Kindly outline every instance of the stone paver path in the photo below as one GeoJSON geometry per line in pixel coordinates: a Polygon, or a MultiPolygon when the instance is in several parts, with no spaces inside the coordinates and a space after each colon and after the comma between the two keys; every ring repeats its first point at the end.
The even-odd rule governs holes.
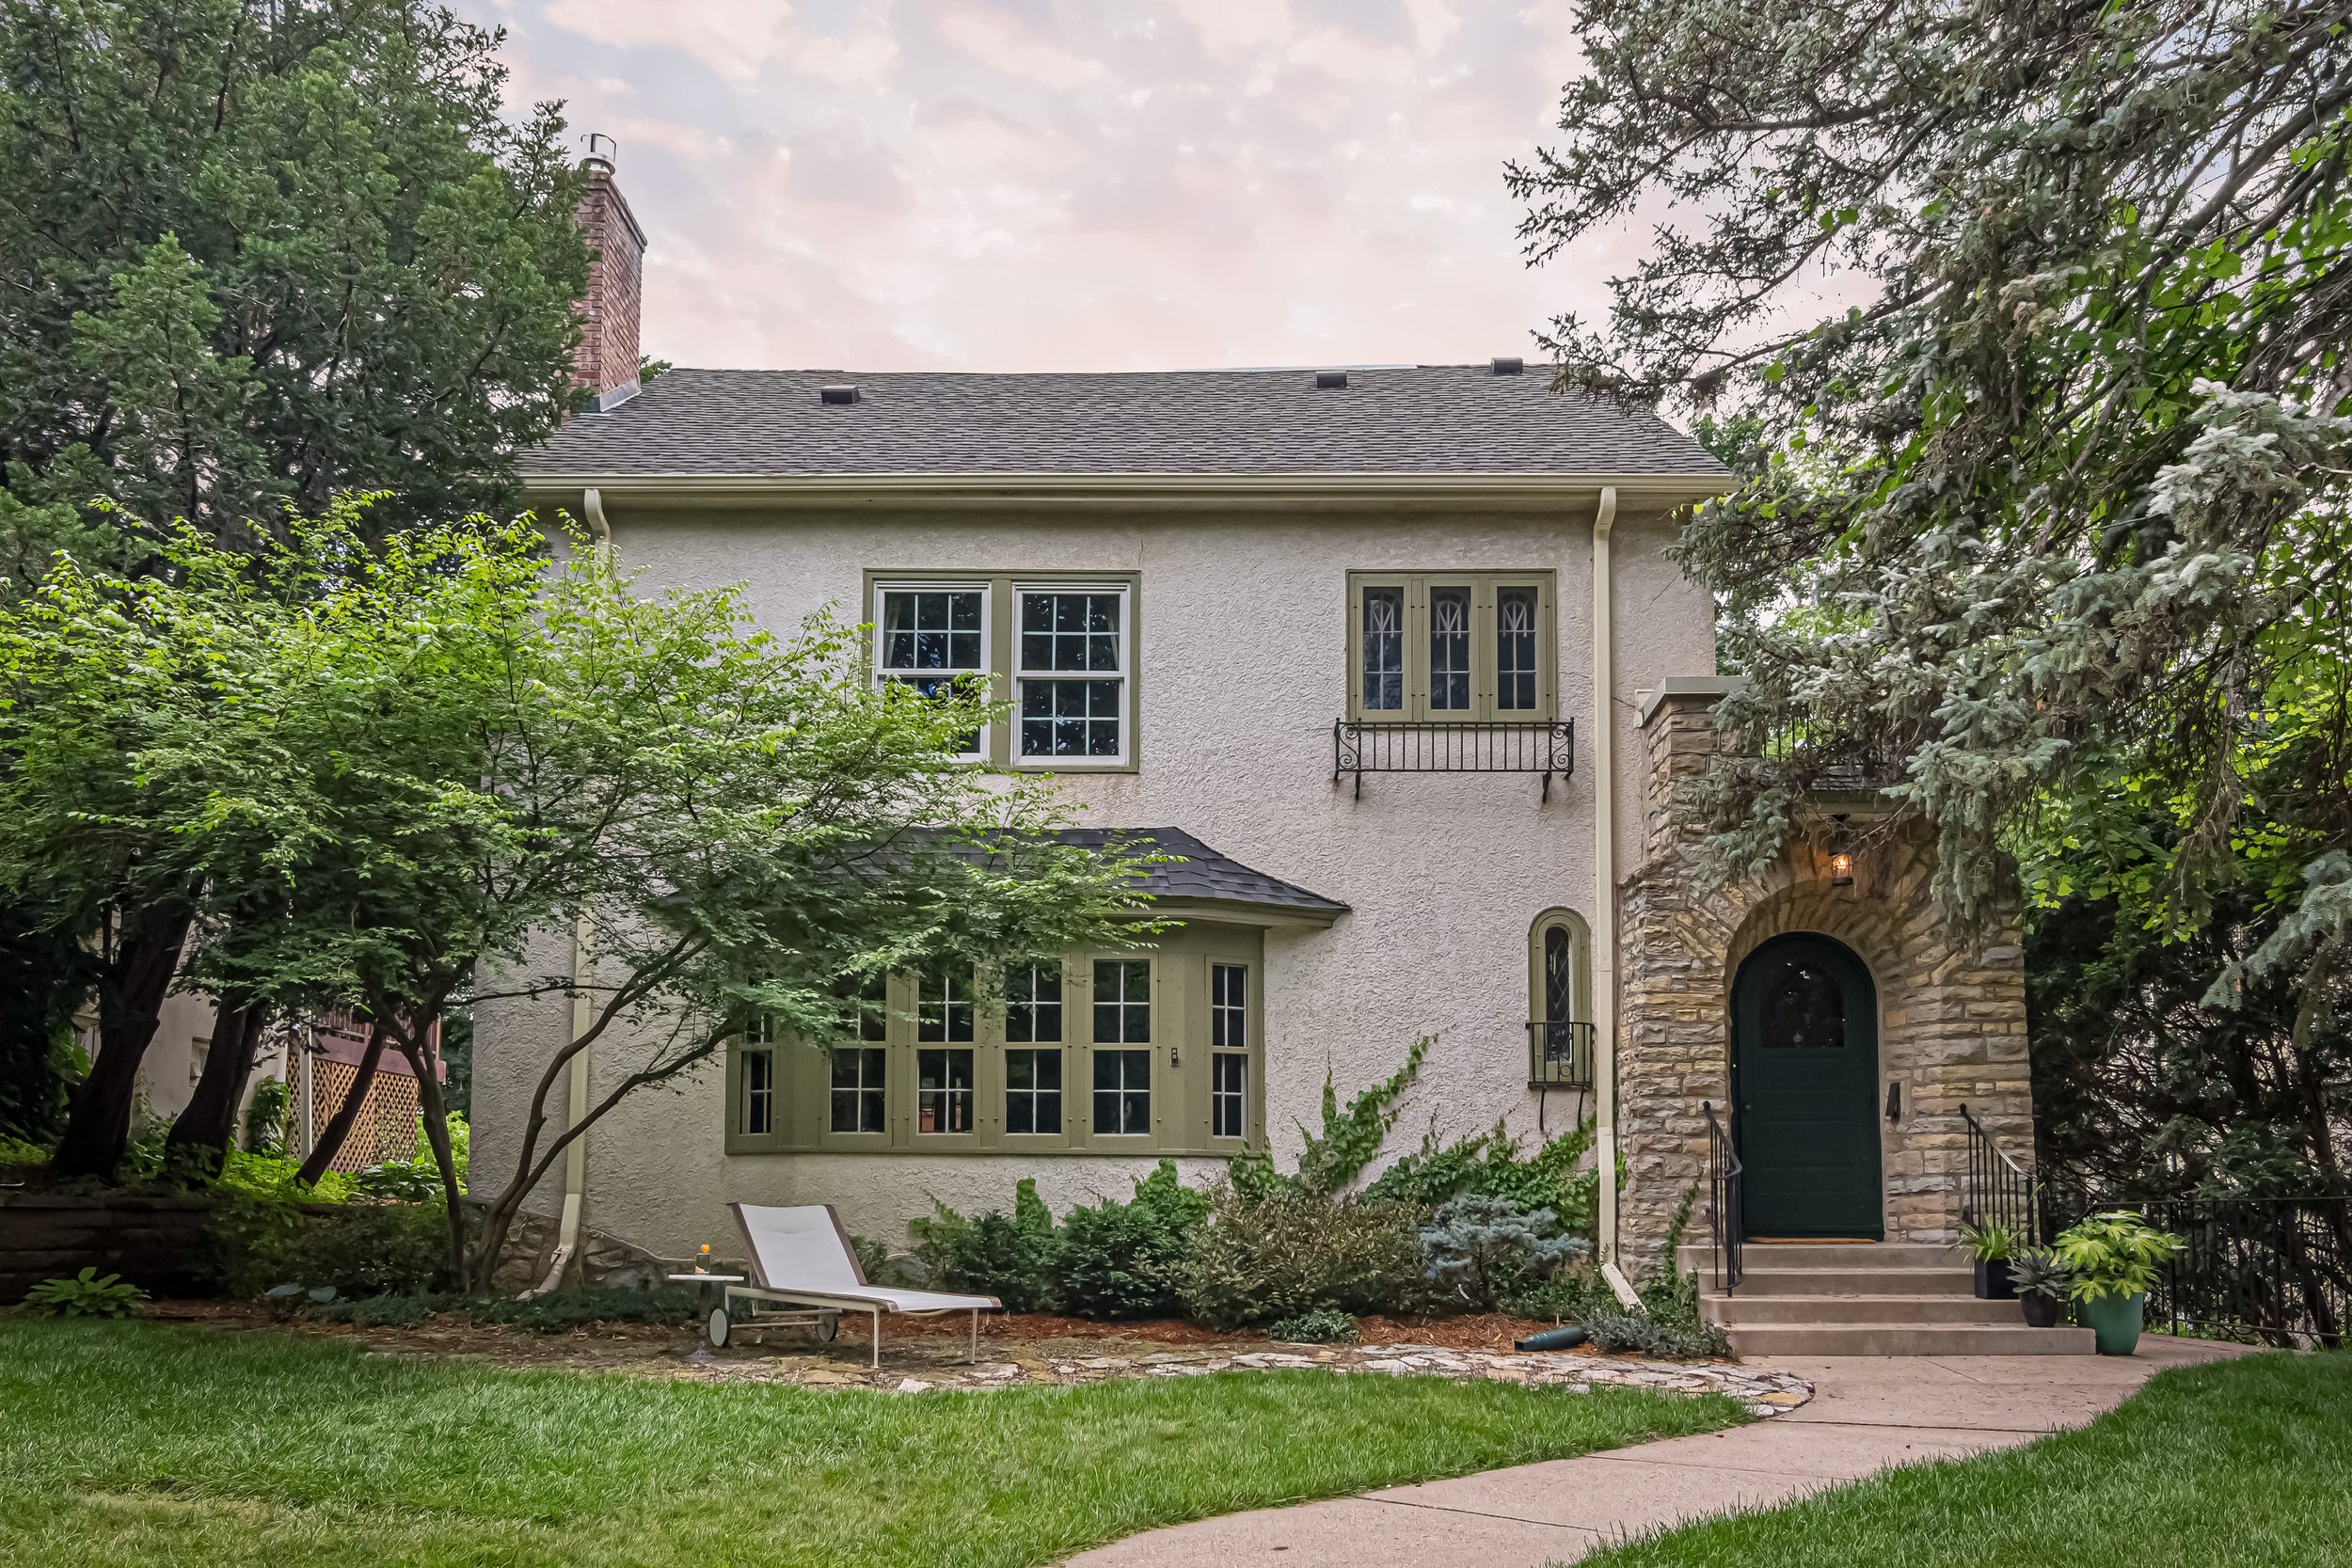
{"type": "Polygon", "coordinates": [[[1067,1355],[1036,1346],[1008,1354],[986,1343],[978,1365],[961,1365],[962,1341],[935,1338],[887,1345],[880,1371],[834,1354],[777,1354],[744,1358],[698,1354],[683,1368],[661,1367],[660,1372],[699,1381],[782,1383],[801,1386],[866,1386],[903,1392],[1098,1382],[1121,1377],[1168,1377],[1293,1369],[1509,1382],[1531,1386],[1563,1386],[1581,1392],[1600,1386],[1641,1387],[1680,1393],[1720,1393],[1740,1400],[1756,1417],[1777,1417],[1805,1404],[1811,1385],[1797,1372],[1734,1363],[1677,1364],[1569,1353],[1507,1353],[1422,1345],[1224,1347],[1067,1355]]]}
{"type": "Polygon", "coordinates": [[[1700,1516],[1768,1506],[1899,1465],[1958,1457],[2028,1442],[2049,1431],[2085,1423],[2121,1402],[2158,1370],[2242,1353],[2238,1347],[2151,1338],[2131,1359],[2076,1356],[1790,1359],[1745,1363],[1744,1371],[1802,1379],[1813,1386],[1812,1401],[1777,1419],[1717,1433],[1284,1509],[1256,1511],[1152,1531],[1073,1559],[1074,1568],[1527,1568],[1576,1560],[1601,1544],[1700,1516]]]}

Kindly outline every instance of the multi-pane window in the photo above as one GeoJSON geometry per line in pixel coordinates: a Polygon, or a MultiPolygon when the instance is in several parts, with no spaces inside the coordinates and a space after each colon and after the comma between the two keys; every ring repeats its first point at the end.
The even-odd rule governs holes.
{"type": "Polygon", "coordinates": [[[967,1133],[973,1132],[975,1051],[971,1049],[923,1049],[916,1052],[916,1132],[928,1133],[967,1133]]]}
{"type": "Polygon", "coordinates": [[[1094,1051],[1093,1131],[1097,1135],[1139,1135],[1151,1132],[1151,1088],[1152,1053],[1148,1050],[1099,1050],[1094,1051]]]}
{"type": "Polygon", "coordinates": [[[951,971],[936,971],[920,975],[917,980],[916,1017],[918,1041],[963,1043],[974,1040],[975,1009],[969,973],[951,971]]]}
{"type": "Polygon", "coordinates": [[[742,1053],[742,1076],[743,1097],[741,1130],[746,1135],[767,1135],[773,1131],[773,1114],[775,1054],[773,1048],[746,1048],[742,1053]]]}
{"type": "Polygon", "coordinates": [[[1248,970],[1243,965],[1219,963],[1211,965],[1211,1044],[1218,1049],[1244,1050],[1248,1049],[1247,1006],[1248,970]]]}
{"type": "Polygon", "coordinates": [[[1063,1053],[1057,1048],[1012,1048],[1006,1051],[1006,1132],[1023,1134],[1058,1134],[1062,1130],[1062,1075],[1063,1053]]]}
{"type": "Polygon", "coordinates": [[[1125,591],[1119,589],[1020,589],[1016,642],[1020,756],[1115,761],[1123,757],[1127,668],[1125,660],[1125,591]]]}
{"type": "Polygon", "coordinates": [[[836,1048],[831,1053],[829,1129],[835,1133],[880,1133],[887,1131],[884,1092],[886,1050],[877,1047],[836,1048]]]}
{"type": "Polygon", "coordinates": [[[887,974],[877,974],[866,981],[860,989],[855,1003],[858,1037],[863,1041],[881,1042],[887,1039],[889,1012],[887,974]]]}
{"type": "Polygon", "coordinates": [[[1006,1039],[1009,1042],[1060,1042],[1063,1037],[1062,972],[1058,964],[1025,964],[1010,965],[1006,977],[1006,1039]]]}
{"type": "Polygon", "coordinates": [[[1552,573],[1364,573],[1349,575],[1349,719],[1411,722],[1523,722],[1548,719],[1555,712],[1552,573]]]}
{"type": "Polygon", "coordinates": [[[1142,1043],[1151,1041],[1151,964],[1149,959],[1098,960],[1094,963],[1093,1038],[1096,1043],[1142,1043]]]}
{"type": "Polygon", "coordinates": [[[1529,586],[1505,586],[1496,591],[1497,686],[1496,707],[1505,712],[1535,710],[1538,699],[1537,638],[1538,608],[1536,590],[1529,586]]]}
{"type": "MultiPolygon", "coordinates": [[[[903,684],[929,696],[951,695],[958,681],[984,678],[986,668],[986,590],[977,587],[887,588],[881,594],[881,632],[878,650],[879,672],[883,679],[903,684]]],[[[980,752],[980,736],[976,731],[965,737],[961,750],[967,755],[980,752]]]]}
{"type": "Polygon", "coordinates": [[[1428,703],[1433,711],[1466,712],[1471,707],[1471,621],[1470,593],[1467,587],[1437,587],[1428,592],[1429,634],[1428,703]]]}
{"type": "Polygon", "coordinates": [[[1405,593],[1401,586],[1374,586],[1362,590],[1361,611],[1361,707],[1368,712],[1399,711],[1405,706],[1405,593]]]}
{"type": "Polygon", "coordinates": [[[1214,1053],[1212,1058],[1211,1107],[1211,1136],[1218,1138],[1241,1138],[1247,1135],[1246,1105],[1248,1059],[1244,1053],[1214,1053]]]}

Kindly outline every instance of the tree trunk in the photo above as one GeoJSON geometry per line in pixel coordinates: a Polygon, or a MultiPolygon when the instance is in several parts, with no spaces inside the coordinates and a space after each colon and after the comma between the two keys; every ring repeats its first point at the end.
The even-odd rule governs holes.
{"type": "Polygon", "coordinates": [[[61,1177],[114,1178],[128,1143],[139,1069],[159,1021],[159,1009],[176,972],[190,919],[185,909],[149,911],[134,926],[127,922],[113,961],[102,971],[99,981],[100,1051],[91,1071],[72,1095],[68,1125],[53,1162],[53,1170],[61,1177]]]}
{"type": "Polygon", "coordinates": [[[487,1289],[492,1268],[481,1269],[478,1281],[468,1250],[463,1192],[456,1175],[448,1133],[446,1101],[430,1055],[404,1034],[399,1046],[416,1076],[425,1134],[442,1183],[446,1206],[452,1283],[458,1291],[469,1294],[487,1289]]]}
{"type": "Polygon", "coordinates": [[[239,1006],[224,1000],[218,1004],[211,1049],[189,1103],[175,1121],[166,1140],[167,1162],[180,1158],[198,1166],[208,1179],[219,1172],[234,1134],[236,1120],[268,1017],[268,1004],[257,1001],[239,1006]]]}
{"type": "Polygon", "coordinates": [[[333,1117],[318,1134],[315,1144],[299,1167],[297,1180],[306,1184],[315,1183],[339,1153],[360,1113],[375,1077],[389,1036],[388,1024],[379,1018],[371,1022],[366,1045],[354,1080],[333,1117]]]}

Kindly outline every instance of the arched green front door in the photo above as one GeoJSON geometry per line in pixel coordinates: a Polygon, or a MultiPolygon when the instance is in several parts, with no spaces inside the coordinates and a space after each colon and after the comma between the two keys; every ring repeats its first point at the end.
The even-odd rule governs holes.
{"type": "Polygon", "coordinates": [[[1745,1235],[1759,1237],[1883,1237],[1884,1219],[1876,1102],[1877,1057],[1875,992],[1867,969],[1851,950],[1823,935],[1793,934],[1770,939],[1740,965],[1733,989],[1732,1084],[1736,1142],[1743,1167],[1742,1204],[1745,1235]]]}

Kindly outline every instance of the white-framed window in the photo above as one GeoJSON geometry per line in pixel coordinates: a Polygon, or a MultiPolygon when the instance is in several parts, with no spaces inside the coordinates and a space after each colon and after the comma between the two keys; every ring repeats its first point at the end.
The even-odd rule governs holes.
{"type": "Polygon", "coordinates": [[[1130,594],[1124,585],[1057,584],[1016,587],[1013,634],[1015,758],[1026,762],[1120,765],[1129,757],[1128,713],[1130,594]]]}
{"type": "MultiPolygon", "coordinates": [[[[876,670],[878,680],[900,683],[929,696],[950,695],[959,682],[978,683],[984,691],[989,667],[990,589],[982,583],[882,583],[875,589],[876,670]]],[[[967,734],[961,754],[977,759],[986,752],[987,736],[983,729],[967,734]]]]}

